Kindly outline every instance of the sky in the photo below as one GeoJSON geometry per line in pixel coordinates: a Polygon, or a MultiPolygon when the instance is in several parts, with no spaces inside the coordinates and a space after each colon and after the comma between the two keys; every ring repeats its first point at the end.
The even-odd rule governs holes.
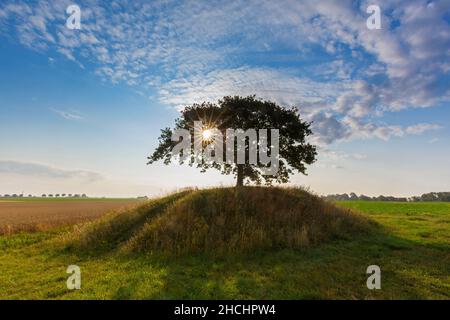
{"type": "Polygon", "coordinates": [[[214,101],[226,95],[254,95],[287,106],[296,106],[305,120],[313,122],[311,142],[318,146],[318,162],[308,167],[307,175],[293,175],[289,184],[305,186],[319,194],[354,192],[358,194],[406,196],[435,191],[450,191],[450,1],[391,0],[385,1],[312,0],[298,1],[245,0],[227,1],[80,1],[18,1],[2,0],[0,4],[0,194],[85,193],[91,196],[130,196],[163,194],[187,186],[234,185],[234,178],[213,171],[204,173],[188,166],[155,164],[147,166],[147,157],[157,145],[160,129],[172,125],[183,106],[202,101],[214,101]],[[371,15],[366,11],[369,5],[378,5],[381,13],[381,29],[368,29],[366,22],[371,15]],[[72,3],[80,7],[80,29],[68,29],[66,22],[70,15],[65,11],[72,3]]]}

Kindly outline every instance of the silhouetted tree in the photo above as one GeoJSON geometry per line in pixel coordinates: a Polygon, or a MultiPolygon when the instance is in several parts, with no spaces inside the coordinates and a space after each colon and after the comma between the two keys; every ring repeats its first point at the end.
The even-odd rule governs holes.
{"type": "MultiPolygon", "coordinates": [[[[212,168],[219,170],[223,174],[233,174],[237,179],[237,186],[243,185],[245,180],[260,184],[263,178],[266,184],[271,184],[273,180],[279,183],[288,182],[290,176],[295,171],[306,175],[306,165],[313,163],[317,154],[316,147],[306,142],[307,136],[311,135],[310,124],[302,120],[296,107],[284,108],[271,101],[263,101],[252,96],[244,97],[237,96],[231,97],[227,96],[215,103],[205,102],[188,106],[181,112],[181,116],[176,120],[174,129],[183,129],[190,130],[193,138],[192,130],[195,121],[201,121],[206,125],[206,129],[214,128],[219,130],[225,138],[226,129],[241,129],[245,131],[249,129],[267,129],[270,135],[270,129],[279,129],[279,169],[277,175],[263,175],[258,166],[250,164],[247,156],[244,164],[237,164],[235,155],[233,163],[199,162],[188,161],[191,166],[195,165],[203,171],[212,168]]],[[[161,159],[167,165],[173,160],[172,149],[179,141],[171,141],[172,133],[172,128],[166,128],[162,130],[157,148],[149,158],[149,165],[161,159]]],[[[269,151],[271,146],[269,136],[267,140],[269,151]]],[[[248,142],[246,144],[246,155],[249,150],[248,142]]],[[[203,147],[213,142],[204,142],[203,147]]],[[[190,157],[195,156],[192,148],[190,157]]],[[[184,162],[180,157],[180,165],[184,162]]]]}

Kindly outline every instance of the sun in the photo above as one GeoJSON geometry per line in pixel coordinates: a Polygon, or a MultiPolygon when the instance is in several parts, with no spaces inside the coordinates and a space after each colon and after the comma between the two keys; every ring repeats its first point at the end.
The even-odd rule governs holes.
{"type": "Polygon", "coordinates": [[[213,135],[212,130],[208,129],[202,131],[202,136],[204,140],[209,140],[211,139],[213,135]]]}

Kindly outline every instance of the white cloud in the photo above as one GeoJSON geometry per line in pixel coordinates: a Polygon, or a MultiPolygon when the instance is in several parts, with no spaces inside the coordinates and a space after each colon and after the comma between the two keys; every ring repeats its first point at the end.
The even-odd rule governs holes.
{"type": "Polygon", "coordinates": [[[253,68],[243,67],[241,68],[213,71],[204,75],[197,75],[186,78],[173,80],[161,86],[159,93],[162,101],[168,104],[180,107],[197,102],[200,100],[214,101],[226,95],[248,95],[255,94],[260,97],[277,101],[284,105],[296,105],[306,112],[316,111],[326,107],[326,102],[335,100],[340,91],[348,89],[349,85],[345,82],[337,83],[329,83],[317,82],[307,78],[302,78],[289,74],[289,69],[284,71],[265,68],[253,68]]]}
{"type": "Polygon", "coordinates": [[[336,161],[339,160],[345,160],[349,159],[358,160],[363,160],[367,158],[367,155],[359,153],[347,153],[342,151],[326,149],[327,148],[321,148],[320,151],[320,155],[325,158],[328,159],[336,161]]]}
{"type": "Polygon", "coordinates": [[[386,141],[394,137],[403,137],[407,135],[418,135],[428,131],[442,129],[439,125],[427,123],[421,123],[409,126],[389,125],[381,123],[369,122],[349,116],[339,120],[332,115],[324,113],[317,113],[310,118],[313,122],[312,126],[314,134],[311,141],[320,146],[325,146],[337,141],[344,141],[353,139],[370,139],[377,138],[386,141]]]}
{"type": "Polygon", "coordinates": [[[28,176],[34,176],[51,178],[60,179],[75,179],[87,182],[92,182],[104,179],[102,175],[96,172],[85,170],[71,170],[56,168],[47,165],[27,162],[12,161],[6,160],[0,160],[0,174],[12,174],[28,176]]]}
{"type": "Polygon", "coordinates": [[[438,138],[433,138],[429,140],[428,143],[433,144],[441,140],[438,138]]]}
{"type": "MultiPolygon", "coordinates": [[[[383,14],[381,30],[367,30],[366,25],[367,14],[364,9],[374,1],[361,1],[358,9],[352,0],[317,1],[313,0],[298,1],[244,0],[224,3],[196,1],[134,2],[127,6],[115,0],[105,5],[98,1],[79,1],[82,12],[82,29],[76,31],[65,28],[65,9],[70,2],[65,1],[40,1],[34,4],[6,1],[0,6],[0,26],[6,32],[15,31],[20,42],[30,48],[42,51],[53,49],[83,67],[82,61],[87,60],[95,66],[97,74],[105,80],[158,91],[162,102],[176,107],[203,100],[214,100],[228,94],[254,94],[288,105],[298,105],[306,117],[313,120],[318,142],[327,144],[347,139],[376,137],[382,139],[420,133],[438,128],[435,124],[417,124],[409,127],[380,124],[373,121],[385,113],[411,108],[431,107],[443,101],[450,101],[449,77],[450,25],[445,18],[450,9],[450,1],[392,0],[380,3],[383,14]],[[308,60],[316,54],[311,47],[318,47],[335,58],[317,65],[285,68],[276,68],[269,64],[244,62],[240,58],[252,51],[271,61],[287,61],[308,60]],[[283,48],[292,54],[285,54],[276,48],[283,48]],[[9,19],[18,23],[8,24],[9,19]]],[[[75,119],[67,112],[62,117],[75,119]]]]}
{"type": "Polygon", "coordinates": [[[426,131],[433,130],[441,129],[442,127],[438,125],[434,124],[423,123],[419,124],[418,124],[407,127],[405,131],[409,134],[415,134],[417,135],[422,133],[426,131]]]}
{"type": "Polygon", "coordinates": [[[350,135],[351,138],[373,138],[375,137],[384,140],[388,140],[393,137],[401,137],[412,134],[415,135],[423,133],[430,130],[436,130],[442,128],[438,125],[426,123],[421,123],[409,126],[392,125],[388,125],[371,123],[364,122],[349,117],[343,120],[343,121],[350,129],[351,134],[350,135]]]}

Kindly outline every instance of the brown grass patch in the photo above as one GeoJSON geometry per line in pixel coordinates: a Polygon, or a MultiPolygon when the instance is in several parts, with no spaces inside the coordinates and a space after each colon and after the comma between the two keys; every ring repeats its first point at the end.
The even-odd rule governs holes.
{"type": "Polygon", "coordinates": [[[85,201],[40,201],[32,202],[30,201],[20,202],[0,201],[0,234],[4,235],[8,235],[20,232],[29,232],[44,231],[63,226],[71,225],[96,219],[111,211],[136,205],[136,200],[89,200],[85,201]]]}

